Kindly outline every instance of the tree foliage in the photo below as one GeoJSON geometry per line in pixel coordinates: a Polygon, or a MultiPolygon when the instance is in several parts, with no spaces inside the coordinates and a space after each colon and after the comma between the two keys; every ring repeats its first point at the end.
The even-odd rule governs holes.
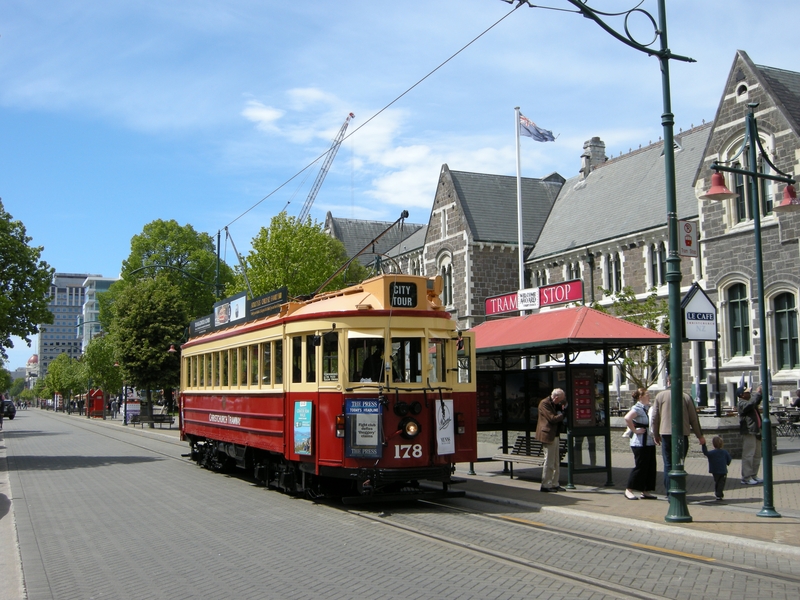
{"type": "Polygon", "coordinates": [[[85,370],[80,361],[72,358],[64,352],[53,360],[48,367],[46,378],[46,384],[50,391],[61,395],[64,400],[69,399],[73,393],[80,393],[86,390],[88,380],[85,374],[85,370]]]}
{"type": "Polygon", "coordinates": [[[11,374],[7,369],[0,367],[0,392],[4,393],[9,390],[12,384],[12,378],[11,374]]]}
{"type": "Polygon", "coordinates": [[[12,336],[20,337],[30,345],[29,335],[39,333],[37,324],[53,322],[53,316],[47,307],[48,301],[47,296],[54,271],[48,264],[40,259],[43,248],[29,246],[31,240],[22,222],[13,220],[0,201],[0,358],[7,359],[6,348],[13,348],[12,336]]]}
{"type": "MultiPolygon", "coordinates": [[[[252,250],[244,259],[247,277],[255,297],[286,285],[292,297],[310,295],[347,261],[348,257],[343,244],[325,233],[322,225],[307,219],[303,222],[282,212],[272,218],[269,228],[262,228],[252,241],[252,250]]],[[[347,281],[362,280],[366,275],[366,270],[354,261],[345,273],[340,274],[327,286],[327,290],[343,288],[347,281]]],[[[247,290],[241,269],[237,269],[235,284],[228,288],[229,294],[247,290]]]]}
{"type": "Polygon", "coordinates": [[[147,391],[150,399],[150,389],[178,387],[180,366],[179,353],[171,353],[167,351],[170,345],[182,342],[190,316],[190,305],[179,287],[172,283],[168,277],[160,275],[154,279],[143,280],[126,288],[116,300],[116,315],[112,327],[116,342],[116,355],[122,368],[126,383],[147,391]]]}
{"type": "Polygon", "coordinates": [[[119,366],[115,366],[116,360],[116,345],[111,335],[103,335],[94,338],[87,347],[82,359],[86,370],[86,376],[92,382],[92,387],[102,389],[107,397],[121,389],[122,385],[122,374],[119,366]]]}
{"type": "MultiPolygon", "coordinates": [[[[141,233],[131,238],[131,253],[123,263],[121,273],[122,281],[112,285],[118,289],[104,300],[113,300],[121,287],[157,277],[165,278],[178,288],[188,302],[190,319],[212,313],[213,305],[217,299],[215,293],[217,262],[214,241],[210,234],[198,232],[189,224],[181,226],[174,220],[156,220],[145,225],[141,233]]],[[[233,272],[227,264],[220,262],[220,292],[233,281],[233,272]]]]}
{"type": "Polygon", "coordinates": [[[25,387],[25,378],[16,378],[12,383],[9,389],[9,395],[13,398],[19,397],[20,394],[25,387]]]}
{"type": "MultiPolygon", "coordinates": [[[[669,317],[668,302],[658,297],[655,288],[651,288],[643,299],[637,298],[632,287],[626,285],[621,292],[612,295],[611,290],[602,289],[603,295],[612,297],[612,304],[605,306],[595,303],[591,306],[598,310],[660,333],[669,334],[669,317]]],[[[627,378],[636,387],[648,388],[658,380],[658,376],[668,363],[669,355],[669,344],[655,346],[644,346],[627,350],[621,358],[620,366],[627,378]]]]}

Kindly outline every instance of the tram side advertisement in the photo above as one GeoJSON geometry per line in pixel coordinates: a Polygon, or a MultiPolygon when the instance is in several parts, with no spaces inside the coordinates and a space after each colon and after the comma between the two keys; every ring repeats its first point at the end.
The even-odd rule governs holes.
{"type": "Polygon", "coordinates": [[[382,406],[379,398],[366,398],[362,399],[345,399],[345,456],[349,458],[363,458],[378,459],[382,457],[382,439],[381,422],[382,406]]]}

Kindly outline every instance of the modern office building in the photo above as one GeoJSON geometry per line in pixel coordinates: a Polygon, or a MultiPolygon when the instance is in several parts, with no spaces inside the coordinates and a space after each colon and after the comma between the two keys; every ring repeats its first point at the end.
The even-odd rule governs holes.
{"type": "Polygon", "coordinates": [[[98,299],[101,294],[107,291],[114,282],[119,280],[116,278],[107,278],[99,276],[90,276],[85,279],[83,286],[85,295],[82,313],[78,323],[78,335],[81,341],[81,353],[85,352],[87,347],[93,338],[103,330],[99,321],[99,312],[100,308],[98,299]]]}
{"type": "Polygon", "coordinates": [[[102,277],[98,275],[63,273],[55,273],[52,282],[48,295],[49,299],[48,308],[52,313],[54,318],[52,324],[39,324],[39,331],[38,353],[40,376],[44,376],[51,361],[64,352],[72,358],[78,358],[81,354],[81,343],[78,327],[79,320],[82,316],[85,297],[84,283],[88,277],[102,277]]]}

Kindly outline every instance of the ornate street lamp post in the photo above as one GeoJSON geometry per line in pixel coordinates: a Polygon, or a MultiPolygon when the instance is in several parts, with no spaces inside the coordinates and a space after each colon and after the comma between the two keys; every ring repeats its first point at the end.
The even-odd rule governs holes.
{"type": "Polygon", "coordinates": [[[761,333],[759,337],[760,364],[759,374],[762,391],[762,445],[763,481],[763,507],[757,516],[768,517],[780,517],[773,505],[772,440],[772,429],[769,414],[769,382],[766,321],[761,226],[761,208],[759,198],[759,178],[787,183],[781,204],[773,209],[780,212],[800,208],[793,185],[795,180],[782,172],[770,161],[760,142],[754,111],[758,104],[750,102],[746,120],[746,129],[742,147],[733,159],[724,162],[731,163],[746,151],[748,169],[723,165],[716,161],[710,166],[715,172],[712,176],[712,186],[708,193],[704,194],[700,198],[720,201],[739,197],[725,186],[724,178],[719,171],[728,172],[748,176],[750,185],[751,214],[753,218],[755,243],[754,248],[757,285],[758,317],[761,333]],[[756,146],[760,149],[762,158],[780,175],[774,175],[758,172],[756,146]]]}
{"type": "MultiPolygon", "coordinates": [[[[662,118],[664,147],[667,214],[669,246],[667,265],[668,302],[670,323],[670,340],[671,420],[672,432],[681,431],[683,426],[682,361],[681,313],[680,303],[681,261],[678,251],[678,225],[673,128],[674,116],[671,110],[669,63],[670,59],[686,62],[696,62],[691,58],[672,54],[668,46],[665,0],[657,0],[658,19],[640,7],[644,0],[631,9],[617,13],[606,13],[589,7],[587,2],[582,0],[567,0],[581,15],[592,20],[613,37],[636,50],[658,59],[662,76],[663,113],[662,118]],[[632,16],[645,17],[653,25],[654,37],[647,43],[641,43],[632,37],[628,22],[632,16]],[[620,17],[624,19],[624,34],[616,31],[600,17],[620,17]],[[658,48],[652,47],[659,41],[658,48]]],[[[686,502],[686,473],[684,469],[684,435],[671,435],[672,468],[670,472],[669,509],[665,518],[667,522],[692,522],[686,502]]],[[[527,0],[517,0],[518,7],[525,4],[532,8],[537,8],[527,0]]],[[[515,0],[503,0],[511,4],[515,0]]]]}

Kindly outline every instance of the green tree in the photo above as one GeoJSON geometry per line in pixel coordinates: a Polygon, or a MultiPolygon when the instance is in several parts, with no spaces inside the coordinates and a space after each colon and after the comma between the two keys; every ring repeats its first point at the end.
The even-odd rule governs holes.
{"type": "Polygon", "coordinates": [[[47,379],[47,374],[43,377],[38,378],[34,385],[33,390],[35,397],[40,398],[52,398],[54,391],[49,387],[47,379]]]}
{"type": "Polygon", "coordinates": [[[25,387],[25,378],[16,378],[12,383],[9,389],[9,395],[13,398],[19,397],[20,394],[25,387]]]}
{"type": "MultiPolygon", "coordinates": [[[[611,290],[600,288],[604,295],[612,297],[612,304],[605,306],[596,303],[591,306],[598,310],[655,331],[669,335],[669,315],[668,302],[658,297],[655,288],[651,288],[643,299],[637,298],[632,287],[626,285],[621,292],[612,295],[611,290]]],[[[669,357],[669,343],[657,346],[643,346],[627,350],[621,358],[620,367],[628,379],[637,387],[648,388],[658,380],[658,376],[668,363],[669,357]]]]}
{"type": "Polygon", "coordinates": [[[0,368],[0,392],[4,393],[9,390],[12,384],[12,378],[11,374],[8,370],[4,368],[0,368]]]}
{"type": "Polygon", "coordinates": [[[36,396],[34,391],[26,388],[21,391],[19,395],[19,399],[26,402],[30,404],[34,402],[36,396]]]}
{"type": "Polygon", "coordinates": [[[148,403],[152,406],[152,389],[170,389],[179,385],[180,367],[179,352],[172,353],[168,352],[169,345],[183,340],[190,316],[189,303],[179,288],[162,274],[154,279],[143,280],[128,288],[116,299],[116,316],[113,323],[113,334],[115,338],[116,353],[126,381],[140,389],[146,390],[148,403]]]}
{"type": "MultiPolygon", "coordinates": [[[[248,281],[255,297],[286,285],[291,297],[310,295],[349,259],[343,244],[325,233],[322,224],[314,222],[309,218],[302,222],[282,212],[272,218],[269,228],[262,228],[252,242],[252,250],[244,259],[248,281]]],[[[354,261],[345,273],[340,274],[325,289],[338,289],[344,286],[346,281],[361,281],[366,275],[366,269],[354,261]]],[[[235,284],[228,289],[229,294],[246,290],[246,285],[241,269],[237,269],[235,284]]]]}
{"type": "Polygon", "coordinates": [[[103,335],[94,338],[87,347],[82,359],[84,365],[86,369],[86,377],[92,383],[92,387],[102,389],[106,400],[110,395],[115,393],[122,388],[122,374],[119,366],[115,366],[116,360],[116,345],[111,335],[103,335]]]}
{"type": "Polygon", "coordinates": [[[32,239],[26,235],[26,230],[22,222],[13,220],[0,201],[0,290],[0,357],[7,359],[6,348],[13,348],[11,337],[16,336],[26,341],[29,346],[31,342],[28,336],[39,332],[37,324],[53,323],[53,316],[47,307],[47,296],[54,271],[48,264],[40,259],[43,248],[28,246],[32,239]]]}
{"type": "Polygon", "coordinates": [[[87,387],[87,379],[85,376],[85,370],[81,362],[68,356],[67,354],[63,353],[59,355],[50,363],[46,377],[47,383],[47,387],[53,392],[59,394],[62,398],[66,407],[71,399],[73,394],[83,392],[87,387]]]}
{"type": "MultiPolygon", "coordinates": [[[[131,252],[127,259],[123,261],[121,273],[122,281],[114,284],[111,289],[162,276],[179,288],[180,292],[188,300],[190,318],[211,314],[213,305],[217,299],[215,295],[217,260],[213,238],[209,234],[197,232],[190,224],[181,226],[174,220],[155,220],[145,225],[141,233],[131,238],[131,252]]],[[[233,272],[227,264],[220,262],[220,292],[233,281],[233,272]]],[[[116,297],[113,293],[106,300],[112,300],[116,297]]]]}

